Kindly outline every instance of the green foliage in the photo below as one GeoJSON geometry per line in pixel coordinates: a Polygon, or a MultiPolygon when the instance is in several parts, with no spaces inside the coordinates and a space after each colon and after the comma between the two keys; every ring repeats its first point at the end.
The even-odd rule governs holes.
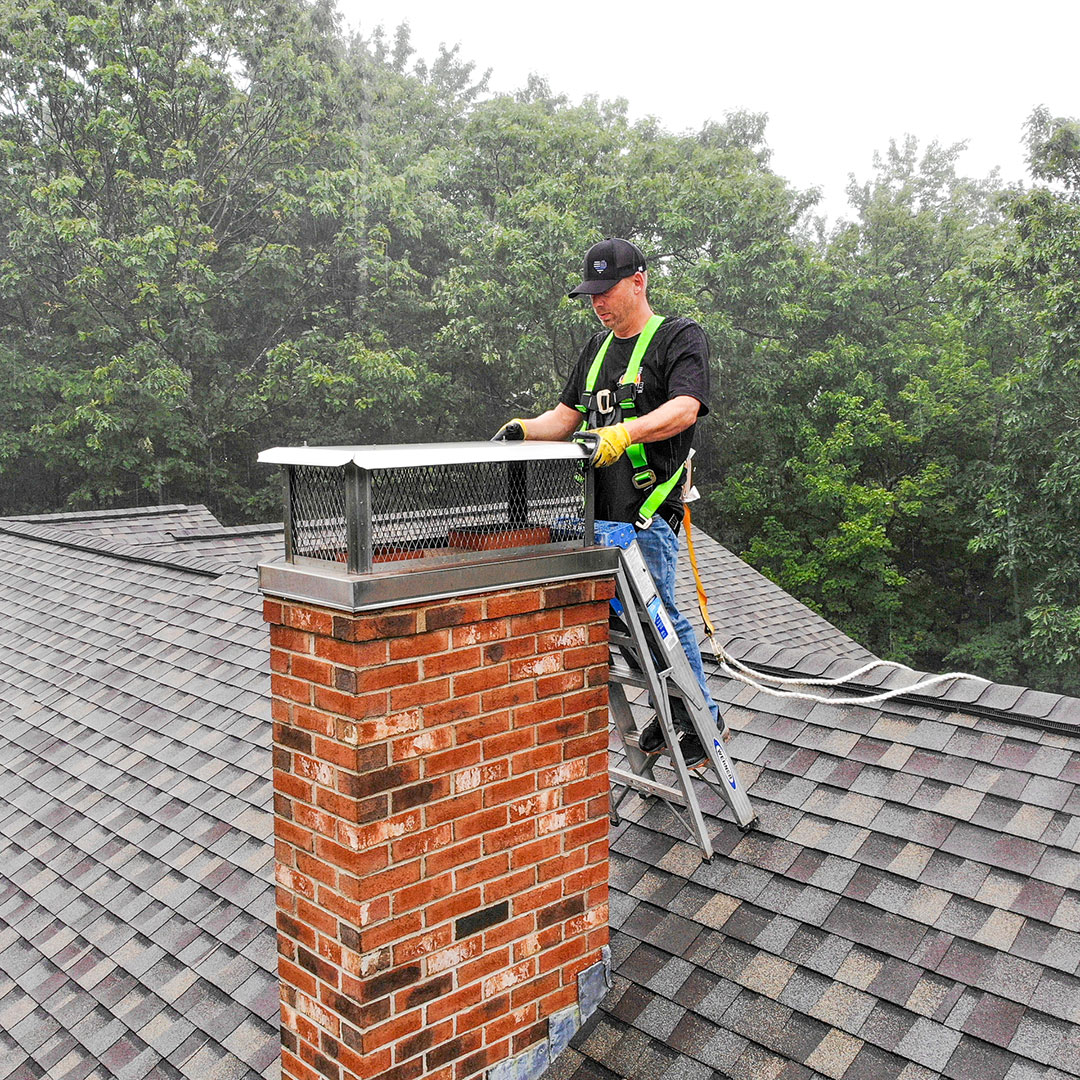
{"type": "Polygon", "coordinates": [[[764,116],[740,113],[680,136],[628,117],[625,102],[570,102],[535,77],[516,95],[495,95],[455,49],[417,60],[406,29],[347,39],[328,0],[0,0],[0,374],[10,389],[0,402],[0,512],[167,501],[206,502],[227,521],[277,516],[277,481],[254,462],[268,443],[350,443],[487,438],[503,419],[551,404],[596,320],[565,296],[586,246],[604,235],[631,235],[650,255],[650,293],[657,311],[695,316],[709,333],[714,358],[711,415],[699,430],[697,521],[877,653],[932,667],[970,665],[991,676],[1073,688],[1080,640],[1080,203],[1080,125],[1036,109],[1027,126],[1032,174],[1066,189],[1010,192],[956,175],[959,147],[891,143],[868,182],[850,185],[853,220],[810,234],[814,192],[797,192],[771,171],[764,116]]]}

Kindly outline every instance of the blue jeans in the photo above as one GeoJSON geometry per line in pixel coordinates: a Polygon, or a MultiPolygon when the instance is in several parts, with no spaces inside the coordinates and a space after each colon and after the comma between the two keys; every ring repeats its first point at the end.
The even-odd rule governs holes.
{"type": "Polygon", "coordinates": [[[658,515],[653,518],[650,528],[636,530],[638,546],[655,583],[661,600],[671,620],[703,693],[705,701],[719,727],[719,710],[710,693],[706,682],[700,650],[693,630],[687,619],[679,611],[676,604],[674,591],[678,550],[678,538],[664,519],[658,515]]]}

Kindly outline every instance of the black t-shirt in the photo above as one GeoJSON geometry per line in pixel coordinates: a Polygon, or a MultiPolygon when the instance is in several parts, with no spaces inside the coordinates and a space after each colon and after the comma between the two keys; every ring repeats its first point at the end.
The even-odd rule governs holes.
{"type": "MultiPolygon", "coordinates": [[[[700,401],[699,417],[708,414],[709,383],[708,346],[704,331],[692,320],[681,317],[666,318],[652,338],[641,365],[642,390],[637,399],[636,416],[645,415],[676,396],[689,395],[700,401]]],[[[625,454],[613,465],[595,470],[597,519],[634,522],[651,489],[639,490],[633,486],[634,467],[625,454]]],[[[649,467],[655,471],[660,485],[685,461],[691,447],[695,428],[694,424],[674,438],[644,444],[649,467]]],[[[615,389],[627,368],[638,336],[622,339],[613,336],[593,390],[615,389]]],[[[562,403],[574,409],[580,403],[590,366],[609,331],[596,333],[585,345],[560,397],[562,403]]],[[[681,514],[681,487],[678,483],[659,511],[666,517],[673,513],[681,514]]],[[[597,419],[598,426],[612,425],[624,419],[617,407],[613,414],[597,419]]]]}

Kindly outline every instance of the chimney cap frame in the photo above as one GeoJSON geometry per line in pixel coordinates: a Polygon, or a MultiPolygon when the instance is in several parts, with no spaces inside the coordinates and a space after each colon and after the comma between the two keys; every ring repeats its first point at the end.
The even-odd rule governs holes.
{"type": "Polygon", "coordinates": [[[529,585],[612,572],[615,564],[607,550],[593,544],[593,470],[583,466],[588,453],[575,442],[524,441],[477,442],[357,446],[277,447],[261,452],[259,462],[283,466],[285,538],[285,559],[259,565],[260,585],[264,592],[351,611],[485,591],[511,585],[529,585]]]}

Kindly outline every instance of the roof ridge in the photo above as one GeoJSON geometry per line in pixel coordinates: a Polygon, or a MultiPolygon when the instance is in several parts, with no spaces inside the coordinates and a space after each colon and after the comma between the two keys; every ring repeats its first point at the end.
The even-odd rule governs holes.
{"type": "Polygon", "coordinates": [[[268,535],[283,532],[285,525],[281,522],[271,523],[255,524],[236,526],[220,526],[215,529],[206,528],[173,530],[171,534],[175,540],[219,539],[237,536],[268,535]]]}
{"type": "Polygon", "coordinates": [[[99,538],[88,538],[84,534],[59,531],[14,518],[1,518],[0,523],[0,532],[56,546],[110,556],[127,561],[157,566],[213,578],[221,577],[227,571],[218,561],[199,556],[179,554],[168,556],[149,554],[147,548],[99,538]]]}
{"type": "Polygon", "coordinates": [[[61,512],[46,514],[22,515],[6,515],[5,520],[33,523],[74,522],[160,516],[185,511],[208,510],[204,504],[166,504],[155,506],[84,511],[61,512]]]}

